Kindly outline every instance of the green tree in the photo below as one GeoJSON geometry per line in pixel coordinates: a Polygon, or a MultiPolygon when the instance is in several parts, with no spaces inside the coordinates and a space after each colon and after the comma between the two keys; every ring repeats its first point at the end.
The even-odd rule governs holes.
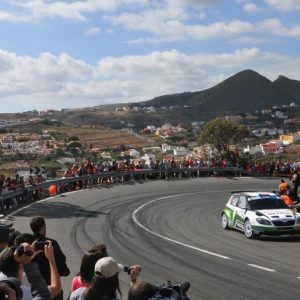
{"type": "Polygon", "coordinates": [[[74,141],[79,141],[79,138],[76,136],[71,136],[69,137],[68,138],[68,142],[72,141],[76,142],[74,141]]]}
{"type": "Polygon", "coordinates": [[[217,118],[211,121],[204,126],[200,134],[198,141],[199,145],[203,146],[207,144],[219,150],[219,151],[223,150],[228,151],[228,145],[235,145],[240,142],[247,137],[251,135],[250,130],[245,126],[236,124],[232,121],[217,118]]]}
{"type": "Polygon", "coordinates": [[[55,151],[55,154],[58,156],[63,156],[64,152],[61,148],[57,148],[55,151]]]}
{"type": "Polygon", "coordinates": [[[126,147],[124,144],[120,144],[119,149],[121,151],[126,151],[127,148],[126,147]]]}

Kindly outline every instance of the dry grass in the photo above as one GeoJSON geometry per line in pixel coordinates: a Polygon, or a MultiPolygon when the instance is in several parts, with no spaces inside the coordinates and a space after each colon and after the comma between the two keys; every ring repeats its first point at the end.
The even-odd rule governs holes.
{"type": "Polygon", "coordinates": [[[93,129],[74,129],[70,131],[70,130],[64,132],[69,136],[77,136],[81,144],[85,143],[92,144],[94,148],[98,148],[113,147],[123,145],[127,146],[142,147],[146,146],[150,144],[147,140],[137,137],[129,132],[124,131],[105,131],[93,129]]]}
{"type": "Polygon", "coordinates": [[[294,144],[287,147],[286,147],[284,152],[286,157],[288,160],[292,160],[299,161],[300,159],[300,145],[296,144],[294,144]]]}

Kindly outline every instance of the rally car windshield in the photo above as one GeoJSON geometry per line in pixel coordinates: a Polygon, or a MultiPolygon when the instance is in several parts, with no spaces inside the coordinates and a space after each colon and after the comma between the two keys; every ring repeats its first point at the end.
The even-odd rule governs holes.
{"type": "Polygon", "coordinates": [[[255,210],[274,209],[284,209],[288,207],[285,202],[281,199],[275,198],[270,198],[266,199],[260,199],[252,200],[248,201],[248,202],[250,209],[251,210],[255,210]]]}

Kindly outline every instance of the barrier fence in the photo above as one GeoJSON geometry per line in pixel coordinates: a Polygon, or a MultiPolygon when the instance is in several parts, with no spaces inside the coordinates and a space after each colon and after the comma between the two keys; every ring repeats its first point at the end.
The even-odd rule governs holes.
{"type": "MultiPolygon", "coordinates": [[[[12,190],[0,196],[0,200],[5,200],[34,191],[53,186],[59,187],[64,186],[70,183],[76,184],[74,183],[81,181],[88,181],[86,182],[97,181],[100,179],[115,178],[118,182],[122,182],[132,180],[137,180],[144,179],[142,180],[161,179],[182,178],[193,177],[218,176],[242,176],[242,175],[258,177],[267,176],[272,176],[267,174],[250,172],[244,169],[235,167],[220,168],[210,167],[200,168],[199,166],[194,168],[170,169],[143,169],[112,172],[104,172],[97,174],[85,175],[77,177],[73,177],[50,180],[34,185],[28,185],[24,188],[19,188],[15,190],[12,190]]],[[[281,176],[278,173],[276,177],[281,176]]]]}

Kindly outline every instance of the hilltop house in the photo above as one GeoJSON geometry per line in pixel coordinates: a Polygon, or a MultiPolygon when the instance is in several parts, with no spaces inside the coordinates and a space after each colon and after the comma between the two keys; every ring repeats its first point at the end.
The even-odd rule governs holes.
{"type": "Polygon", "coordinates": [[[279,135],[279,139],[282,140],[285,145],[288,145],[300,140],[300,132],[295,132],[297,133],[285,134],[279,135]]]}
{"type": "Polygon", "coordinates": [[[165,131],[174,130],[174,126],[173,126],[169,123],[165,123],[167,124],[162,125],[162,130],[165,131]]]}
{"type": "Polygon", "coordinates": [[[263,144],[261,144],[262,151],[264,155],[271,154],[282,153],[283,151],[283,147],[278,147],[276,140],[275,142],[271,142],[263,144]]]}

